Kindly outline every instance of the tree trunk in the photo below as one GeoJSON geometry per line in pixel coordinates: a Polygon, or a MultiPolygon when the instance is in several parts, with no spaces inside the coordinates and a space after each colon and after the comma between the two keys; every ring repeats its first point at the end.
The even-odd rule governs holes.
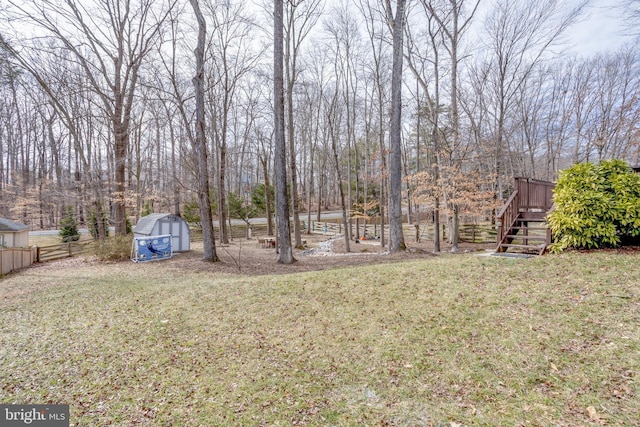
{"type": "Polygon", "coordinates": [[[293,109],[293,82],[291,77],[289,77],[289,85],[287,93],[288,113],[288,129],[289,163],[289,167],[291,175],[291,203],[293,211],[293,222],[295,246],[302,249],[302,243],[300,227],[299,212],[299,201],[297,181],[297,169],[295,143],[294,139],[295,133],[293,109]]]}
{"type": "Polygon", "coordinates": [[[114,223],[116,236],[124,236],[126,233],[126,217],[125,194],[126,187],[125,178],[127,154],[129,142],[128,128],[119,120],[118,110],[113,120],[115,145],[114,149],[115,171],[115,191],[112,196],[113,198],[113,215],[112,222],[114,223]]]}
{"type": "Polygon", "coordinates": [[[392,80],[392,111],[390,135],[390,196],[389,229],[390,233],[389,240],[389,250],[391,254],[406,250],[406,245],[404,239],[402,224],[402,128],[401,120],[403,48],[404,13],[405,0],[397,0],[395,17],[393,21],[393,57],[392,80]]]}
{"type": "Polygon", "coordinates": [[[347,208],[344,187],[340,170],[340,166],[338,157],[337,146],[336,141],[337,137],[334,129],[331,129],[332,146],[335,165],[336,169],[336,173],[338,178],[338,185],[340,197],[341,206],[342,210],[342,219],[344,230],[344,234],[345,250],[348,254],[350,251],[350,230],[348,225],[347,208]]]}
{"type": "Polygon", "coordinates": [[[274,236],[273,212],[271,192],[271,183],[268,168],[268,162],[266,157],[259,158],[263,168],[264,183],[265,189],[265,213],[267,220],[267,236],[274,236]]]}
{"type": "Polygon", "coordinates": [[[287,185],[286,154],[286,146],[284,126],[284,96],[283,51],[283,0],[274,0],[274,89],[275,167],[276,195],[276,213],[278,228],[278,235],[279,263],[290,264],[296,261],[292,252],[289,213],[289,201],[287,185]]]}
{"type": "Polygon", "coordinates": [[[204,88],[204,60],[206,37],[206,23],[201,11],[197,0],[190,0],[190,1],[198,22],[198,44],[195,51],[196,63],[196,75],[193,79],[196,97],[196,134],[195,149],[197,158],[198,182],[198,197],[200,209],[204,251],[204,255],[203,260],[209,262],[215,262],[219,261],[216,252],[209,187],[208,160],[205,127],[204,88]]]}
{"type": "Polygon", "coordinates": [[[226,174],[227,150],[224,132],[218,147],[219,151],[218,178],[217,182],[218,192],[218,198],[217,202],[218,206],[218,212],[219,218],[218,218],[220,238],[220,242],[223,244],[229,244],[229,236],[231,228],[227,226],[227,221],[231,221],[227,214],[226,188],[225,190],[226,174]]]}

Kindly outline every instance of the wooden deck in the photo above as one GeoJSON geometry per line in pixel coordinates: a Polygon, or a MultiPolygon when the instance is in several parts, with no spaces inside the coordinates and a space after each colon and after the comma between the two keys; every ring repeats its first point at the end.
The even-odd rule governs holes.
{"type": "Polygon", "coordinates": [[[553,204],[553,191],[555,184],[550,182],[525,178],[515,178],[514,191],[501,210],[498,216],[499,221],[496,252],[505,252],[509,250],[527,253],[543,254],[547,247],[551,242],[551,234],[546,224],[546,217],[553,204]]]}

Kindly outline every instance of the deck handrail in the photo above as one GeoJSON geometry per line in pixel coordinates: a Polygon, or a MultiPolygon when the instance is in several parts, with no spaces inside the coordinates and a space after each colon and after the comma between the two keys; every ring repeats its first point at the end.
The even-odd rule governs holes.
{"type": "Polygon", "coordinates": [[[496,217],[500,218],[504,215],[506,211],[514,201],[518,193],[517,189],[511,195],[509,199],[506,201],[501,210],[496,217]]]}
{"type": "MultiPolygon", "coordinates": [[[[543,222],[546,215],[553,205],[553,191],[555,184],[547,181],[543,181],[529,178],[515,178],[514,187],[513,192],[498,214],[499,221],[498,232],[498,246],[497,251],[503,251],[510,246],[519,246],[517,245],[511,245],[514,235],[522,232],[523,236],[528,236],[529,222],[543,222]],[[518,224],[519,219],[522,220],[522,224],[518,224]]],[[[549,234],[547,231],[546,244],[542,248],[540,253],[544,252],[544,248],[550,244],[549,234]]],[[[528,246],[529,239],[525,237],[524,238],[524,246],[528,246]]]]}
{"type": "Polygon", "coordinates": [[[508,231],[516,220],[518,215],[519,209],[519,205],[518,190],[514,191],[501,210],[498,215],[498,217],[500,220],[500,224],[498,227],[498,242],[502,242],[503,239],[508,231]]]}

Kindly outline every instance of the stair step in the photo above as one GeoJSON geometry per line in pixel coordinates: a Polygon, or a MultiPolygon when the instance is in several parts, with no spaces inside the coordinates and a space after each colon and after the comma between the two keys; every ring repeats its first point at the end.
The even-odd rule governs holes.
{"type": "Polygon", "coordinates": [[[539,240],[546,241],[546,234],[544,235],[525,235],[513,234],[509,234],[505,236],[507,237],[506,238],[516,239],[529,240],[539,240]]]}
{"type": "Polygon", "coordinates": [[[512,227],[508,230],[510,231],[517,232],[523,230],[533,231],[538,232],[542,232],[546,233],[547,229],[548,228],[538,227],[512,227]]]}
{"type": "Polygon", "coordinates": [[[517,224],[524,224],[523,227],[526,227],[528,223],[529,225],[530,223],[529,227],[542,227],[547,228],[545,224],[547,224],[547,222],[545,221],[524,221],[520,219],[514,222],[517,224]]]}
{"type": "Polygon", "coordinates": [[[513,244],[500,244],[500,247],[504,248],[525,249],[535,250],[539,250],[543,249],[545,245],[533,245],[513,244]]]}

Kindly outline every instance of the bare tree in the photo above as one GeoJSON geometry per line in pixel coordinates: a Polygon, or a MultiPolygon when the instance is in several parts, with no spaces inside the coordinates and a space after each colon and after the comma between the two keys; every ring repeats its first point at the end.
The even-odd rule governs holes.
{"type": "Polygon", "coordinates": [[[333,156],[334,164],[337,178],[337,182],[340,198],[340,202],[342,214],[342,223],[344,230],[345,251],[350,253],[350,242],[348,225],[347,208],[344,188],[344,184],[341,172],[341,167],[339,159],[338,140],[341,134],[342,110],[338,104],[340,99],[338,86],[333,89],[333,94],[328,94],[326,102],[326,118],[333,156]]]}
{"type": "MultiPolygon", "coordinates": [[[[324,22],[325,31],[329,33],[331,37],[326,46],[326,50],[332,53],[334,58],[334,79],[335,91],[333,95],[334,100],[330,104],[332,109],[337,109],[336,101],[345,110],[340,112],[340,120],[335,123],[328,124],[332,129],[332,142],[336,142],[333,138],[343,140],[345,148],[341,151],[347,154],[340,157],[346,157],[346,198],[342,201],[344,192],[341,173],[338,169],[340,187],[341,203],[343,210],[346,243],[351,237],[353,222],[350,227],[348,218],[355,219],[356,230],[355,238],[360,239],[360,222],[361,214],[354,215],[351,210],[354,205],[360,205],[361,195],[361,160],[356,135],[356,130],[358,115],[358,95],[359,84],[357,72],[359,63],[364,60],[360,49],[358,26],[357,20],[344,2],[339,8],[335,8],[330,18],[324,22]]],[[[327,115],[327,119],[331,118],[331,122],[336,122],[337,112],[327,115]]],[[[345,248],[350,249],[347,242],[345,248]]]]}
{"type": "Polygon", "coordinates": [[[625,24],[626,32],[636,37],[640,37],[640,0],[623,0],[619,5],[623,15],[625,24]]]}
{"type": "Polygon", "coordinates": [[[138,0],[106,0],[89,6],[77,0],[65,0],[61,2],[38,1],[26,2],[10,2],[19,17],[39,27],[59,43],[59,47],[71,54],[70,60],[78,64],[87,76],[93,91],[99,96],[104,114],[110,121],[114,147],[113,153],[114,169],[113,220],[117,236],[126,234],[125,171],[130,138],[131,114],[142,64],[157,39],[167,11],[157,13],[155,2],[138,0]]]}
{"type": "Polygon", "coordinates": [[[279,263],[290,264],[296,261],[292,251],[287,183],[286,156],[286,147],[284,123],[284,84],[283,61],[283,0],[274,0],[274,101],[275,155],[276,206],[276,213],[278,232],[279,263]]]}
{"type": "Polygon", "coordinates": [[[509,124],[509,114],[516,110],[515,105],[520,88],[531,75],[535,67],[544,57],[551,46],[560,42],[563,34],[571,24],[575,22],[585,8],[586,1],[582,1],[576,6],[565,11],[564,5],[558,0],[546,0],[535,2],[519,0],[499,2],[489,15],[485,23],[485,27],[488,37],[488,60],[491,65],[490,72],[486,75],[491,82],[487,88],[492,92],[484,94],[493,100],[492,114],[495,125],[493,141],[494,147],[493,157],[495,158],[494,173],[496,177],[496,199],[502,199],[505,176],[512,176],[514,171],[509,169],[509,153],[510,147],[508,139],[509,124]]]}
{"type": "Polygon", "coordinates": [[[203,234],[204,248],[204,261],[213,262],[218,262],[216,251],[209,191],[209,180],[207,146],[206,142],[204,100],[205,96],[204,81],[204,62],[206,35],[206,22],[199,6],[198,0],[189,0],[195,13],[198,24],[198,43],[195,51],[196,63],[196,73],[193,82],[195,88],[196,104],[196,125],[195,150],[197,155],[198,185],[198,194],[203,234]]]}
{"type": "Polygon", "coordinates": [[[381,234],[380,235],[380,243],[382,247],[386,247],[385,226],[385,220],[388,190],[387,186],[388,180],[388,151],[385,139],[388,120],[385,119],[389,108],[388,103],[389,79],[384,64],[391,60],[387,50],[388,46],[388,40],[386,40],[383,28],[385,24],[385,12],[376,9],[370,0],[359,0],[357,5],[364,17],[372,53],[370,64],[364,64],[365,67],[370,67],[370,76],[374,83],[370,88],[370,94],[371,100],[365,126],[367,138],[374,132],[377,139],[377,164],[377,175],[379,188],[378,193],[378,202],[381,234]]]}
{"type": "Polygon", "coordinates": [[[551,65],[548,70],[548,75],[554,82],[545,92],[548,103],[545,110],[546,115],[543,119],[544,126],[545,156],[540,178],[551,182],[556,179],[564,156],[564,152],[571,137],[572,129],[572,111],[575,105],[574,100],[569,89],[573,78],[573,70],[575,63],[575,58],[571,58],[566,61],[562,61],[551,65]]]}
{"type": "MultiPolygon", "coordinates": [[[[31,75],[30,84],[37,87],[49,98],[49,102],[55,113],[51,120],[55,119],[57,125],[65,129],[69,137],[68,153],[62,156],[68,159],[66,174],[70,180],[63,204],[71,202],[73,193],[78,197],[77,202],[71,203],[78,206],[78,213],[82,223],[84,219],[84,192],[89,191],[93,199],[87,202],[97,215],[101,215],[102,210],[105,185],[101,180],[102,163],[93,158],[102,151],[92,145],[96,129],[102,126],[99,119],[91,110],[91,106],[96,102],[95,95],[86,90],[75,89],[89,87],[91,82],[80,66],[72,63],[72,54],[59,53],[58,58],[51,55],[42,55],[42,52],[49,52],[54,46],[49,42],[36,52],[26,49],[16,49],[5,40],[0,40],[16,65],[31,75]],[[71,170],[72,160],[75,160],[75,172],[71,170]]],[[[104,240],[107,232],[102,221],[97,221],[97,239],[104,240]]],[[[52,147],[53,160],[60,159],[58,147],[52,147]]],[[[53,122],[49,126],[52,132],[47,139],[51,141],[55,138],[53,134],[53,122]]],[[[60,177],[63,173],[61,165],[58,164],[55,169],[60,177]]],[[[16,129],[20,131],[22,124],[18,123],[16,129]]]]}
{"type": "Polygon", "coordinates": [[[391,9],[390,1],[387,1],[387,15],[393,31],[393,57],[391,122],[390,137],[390,204],[389,225],[390,229],[389,244],[389,250],[392,254],[406,249],[402,225],[402,115],[401,111],[402,103],[402,79],[403,57],[403,40],[405,17],[405,0],[397,0],[395,17],[391,9]]]}
{"type": "MultiPolygon", "coordinates": [[[[420,98],[420,92],[424,92],[424,107],[417,112],[418,116],[425,115],[430,125],[430,131],[428,137],[431,147],[431,155],[429,156],[428,167],[435,183],[441,182],[440,175],[442,137],[443,133],[440,117],[442,113],[441,102],[441,69],[442,29],[431,13],[425,10],[427,19],[419,22],[424,23],[426,28],[421,29],[416,23],[407,26],[407,38],[406,42],[407,50],[406,59],[408,68],[412,71],[420,90],[415,95],[420,98]]],[[[436,189],[433,193],[433,217],[434,232],[433,236],[434,246],[433,252],[437,253],[441,251],[440,238],[440,206],[441,200],[440,191],[436,189]]]]}
{"type": "Polygon", "coordinates": [[[325,60],[325,55],[320,53],[324,51],[322,45],[315,45],[307,57],[306,65],[311,70],[309,79],[303,82],[303,98],[301,102],[304,113],[300,119],[303,129],[306,134],[305,140],[309,142],[304,147],[308,154],[302,158],[305,163],[305,180],[307,215],[307,234],[311,234],[311,229],[313,198],[316,197],[316,206],[320,203],[322,191],[321,185],[322,181],[322,173],[321,160],[322,152],[320,148],[321,129],[323,125],[322,114],[323,99],[328,80],[325,69],[328,64],[325,60]]]}
{"type": "Polygon", "coordinates": [[[294,87],[299,77],[300,71],[298,67],[299,56],[303,42],[316,23],[321,13],[322,2],[318,0],[297,1],[287,0],[285,13],[286,17],[286,24],[284,28],[284,56],[285,78],[286,83],[287,139],[289,150],[289,164],[291,184],[291,202],[293,213],[293,219],[295,246],[301,248],[302,246],[299,211],[298,167],[296,157],[296,145],[294,118],[294,87]]]}
{"type": "MultiPolygon", "coordinates": [[[[471,23],[480,2],[479,0],[472,0],[469,13],[466,9],[465,0],[449,0],[443,1],[421,0],[425,9],[437,22],[443,41],[442,45],[449,57],[449,78],[450,84],[449,95],[450,103],[449,107],[450,129],[451,137],[447,145],[450,159],[457,158],[455,169],[461,170],[461,161],[464,157],[462,153],[459,105],[459,89],[458,85],[459,75],[461,40],[471,23]]],[[[452,245],[451,252],[457,252],[459,240],[459,206],[454,204],[450,207],[451,213],[450,240],[452,245]]]]}
{"type": "Polygon", "coordinates": [[[207,75],[208,79],[207,103],[210,108],[210,120],[213,125],[212,134],[216,146],[215,157],[218,214],[220,229],[220,241],[224,244],[228,243],[230,238],[227,225],[227,213],[228,207],[226,194],[228,182],[228,158],[231,142],[232,118],[239,108],[240,87],[244,78],[255,68],[261,53],[252,48],[251,31],[254,25],[247,16],[244,3],[227,1],[222,3],[209,4],[209,15],[213,24],[212,36],[209,47],[212,62],[210,71],[207,75]]]}

